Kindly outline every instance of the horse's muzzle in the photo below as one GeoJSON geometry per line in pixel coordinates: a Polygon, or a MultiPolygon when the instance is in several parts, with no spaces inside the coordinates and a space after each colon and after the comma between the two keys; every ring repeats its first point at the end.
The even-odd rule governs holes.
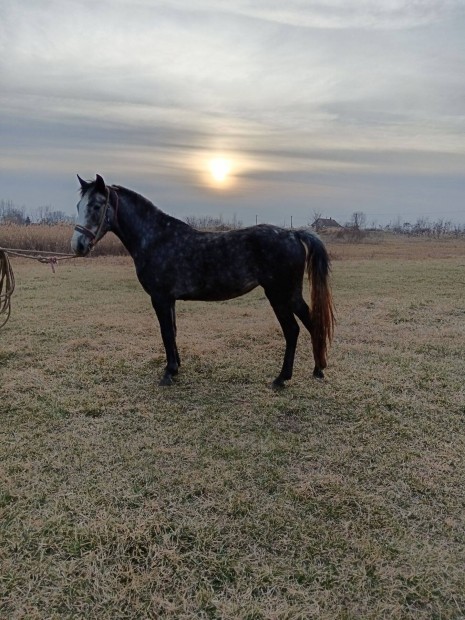
{"type": "Polygon", "coordinates": [[[92,242],[90,238],[77,231],[75,231],[72,237],[71,242],[71,248],[73,253],[77,256],[84,257],[89,253],[92,248],[92,242]]]}

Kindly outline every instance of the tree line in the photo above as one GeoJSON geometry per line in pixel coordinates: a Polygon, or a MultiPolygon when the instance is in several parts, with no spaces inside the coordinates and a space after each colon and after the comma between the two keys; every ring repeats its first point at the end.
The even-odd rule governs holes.
{"type": "Polygon", "coordinates": [[[428,218],[420,217],[413,223],[407,222],[403,222],[399,219],[384,228],[391,231],[396,234],[419,237],[423,236],[437,238],[454,236],[459,237],[465,235],[465,224],[455,223],[449,220],[441,218],[431,222],[428,218]]]}
{"type": "MultiPolygon", "coordinates": [[[[368,219],[366,214],[360,210],[352,213],[350,219],[342,225],[339,226],[336,236],[350,238],[354,240],[359,240],[367,236],[371,232],[382,231],[399,235],[403,235],[411,237],[425,237],[430,238],[457,237],[465,236],[465,224],[456,223],[446,219],[442,218],[432,221],[425,217],[418,217],[414,223],[405,222],[399,217],[385,225],[378,225],[375,223],[368,224],[368,219]]],[[[325,221],[319,211],[314,211],[313,215],[313,219],[310,225],[319,232],[324,232],[324,229],[318,225],[318,222],[325,221]]]]}
{"type": "Polygon", "coordinates": [[[0,224],[8,224],[23,225],[38,224],[53,225],[63,223],[69,223],[74,222],[75,217],[67,215],[64,211],[54,209],[49,205],[37,207],[30,214],[25,206],[18,206],[10,200],[0,199],[0,224]]]}
{"type": "MultiPolygon", "coordinates": [[[[402,221],[400,217],[384,226],[379,226],[374,223],[368,224],[368,216],[363,211],[354,211],[347,222],[339,226],[337,236],[358,240],[362,239],[371,232],[382,231],[413,237],[426,237],[430,238],[457,237],[465,236],[465,224],[461,224],[442,218],[432,221],[424,217],[420,217],[413,223],[402,221]]],[[[10,200],[0,199],[0,224],[29,225],[33,224],[52,225],[75,222],[75,217],[67,214],[60,210],[53,209],[50,205],[40,206],[32,211],[28,211],[25,206],[18,206],[10,200]]],[[[242,228],[244,223],[234,215],[231,221],[223,219],[223,216],[188,216],[184,219],[189,225],[201,230],[214,230],[221,231],[242,228]]],[[[319,232],[324,232],[324,227],[319,227],[318,222],[324,220],[320,211],[314,210],[308,225],[319,232]]]]}

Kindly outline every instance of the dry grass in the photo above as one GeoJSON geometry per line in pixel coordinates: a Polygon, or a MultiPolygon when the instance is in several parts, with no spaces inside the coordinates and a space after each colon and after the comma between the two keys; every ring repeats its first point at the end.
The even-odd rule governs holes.
{"type": "Polygon", "coordinates": [[[349,243],[343,240],[339,240],[333,235],[322,235],[329,248],[333,260],[341,260],[354,259],[358,260],[385,259],[416,260],[452,258],[465,255],[465,238],[461,237],[455,238],[428,239],[412,238],[405,236],[386,233],[372,233],[357,243],[349,243]]]}
{"type": "MultiPolygon", "coordinates": [[[[28,250],[63,253],[71,253],[70,242],[73,229],[73,225],[61,224],[51,226],[45,225],[36,225],[22,226],[12,224],[8,225],[0,225],[0,247],[28,250]]],[[[112,234],[108,234],[93,250],[95,256],[108,255],[118,256],[127,254],[119,239],[112,234]]]]}
{"type": "Polygon", "coordinates": [[[149,300],[140,288],[127,258],[82,260],[60,265],[55,276],[44,265],[14,260],[17,283],[12,318],[0,335],[1,490],[0,549],[0,616],[11,619],[68,618],[105,619],[164,618],[297,619],[364,618],[456,619],[465,617],[464,355],[464,296],[465,252],[454,249],[448,259],[428,258],[431,245],[427,242],[404,261],[401,254],[369,260],[360,245],[334,262],[333,271],[338,327],[325,383],[312,380],[309,340],[302,331],[294,379],[286,390],[274,393],[267,387],[280,365],[283,342],[270,309],[260,290],[230,303],[179,303],[178,332],[183,365],[177,385],[169,389],[156,386],[164,363],[160,336],[149,300]]]}

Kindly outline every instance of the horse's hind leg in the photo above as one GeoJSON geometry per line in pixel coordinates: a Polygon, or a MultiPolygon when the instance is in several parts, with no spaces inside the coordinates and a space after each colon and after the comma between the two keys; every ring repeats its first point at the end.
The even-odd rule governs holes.
{"type": "Polygon", "coordinates": [[[176,360],[179,367],[181,364],[180,356],[178,350],[176,342],[177,333],[176,316],[175,309],[175,305],[173,302],[172,309],[172,319],[174,331],[175,345],[175,350],[176,360]]]}
{"type": "Polygon", "coordinates": [[[298,299],[293,302],[293,310],[295,314],[310,333],[312,340],[313,356],[314,354],[315,366],[313,372],[313,376],[320,379],[324,378],[323,368],[319,358],[318,352],[315,348],[315,340],[313,334],[313,323],[309,307],[301,295],[300,295],[298,299]]]}
{"type": "Polygon", "coordinates": [[[284,358],[282,368],[280,373],[272,383],[273,387],[284,387],[284,381],[291,379],[292,375],[297,341],[300,329],[298,324],[294,316],[290,301],[279,300],[267,291],[265,291],[282,329],[286,343],[284,358]]]}

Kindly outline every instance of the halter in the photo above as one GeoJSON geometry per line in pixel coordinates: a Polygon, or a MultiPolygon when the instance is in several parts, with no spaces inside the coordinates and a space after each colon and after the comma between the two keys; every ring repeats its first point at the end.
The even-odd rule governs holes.
{"type": "MultiPolygon", "coordinates": [[[[107,186],[107,196],[105,204],[103,208],[97,230],[95,233],[87,227],[77,224],[74,228],[75,231],[84,235],[90,238],[90,246],[91,248],[100,240],[102,231],[106,222],[110,227],[110,223],[107,217],[110,204],[111,189],[107,186]]],[[[116,198],[115,211],[114,216],[115,222],[117,217],[118,203],[118,195],[115,191],[116,198]]]]}

